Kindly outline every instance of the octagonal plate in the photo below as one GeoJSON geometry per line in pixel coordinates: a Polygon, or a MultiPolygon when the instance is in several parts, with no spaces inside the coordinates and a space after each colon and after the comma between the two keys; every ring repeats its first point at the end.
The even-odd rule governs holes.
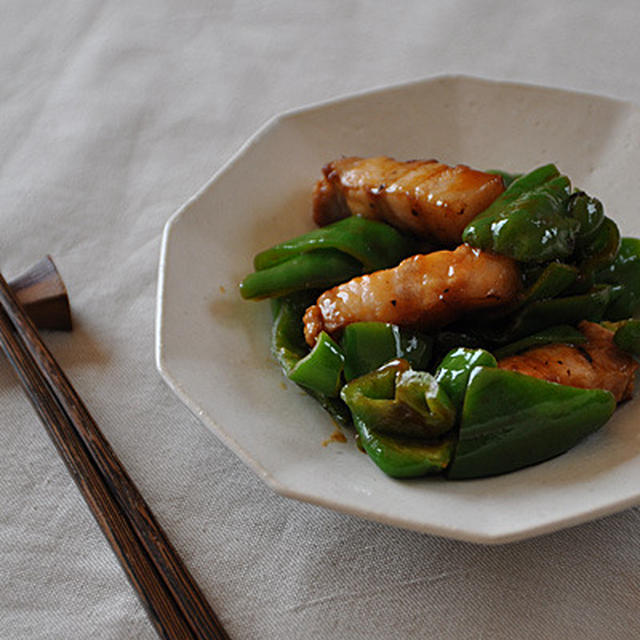
{"type": "Polygon", "coordinates": [[[459,482],[438,479],[394,480],[381,473],[353,442],[322,444],[336,428],[327,414],[295,386],[286,382],[269,353],[270,316],[268,303],[245,302],[238,295],[237,284],[252,268],[252,257],[260,250],[311,228],[310,192],[325,162],[342,155],[389,155],[401,159],[434,157],[446,163],[519,171],[552,161],[578,185],[601,198],[625,235],[640,235],[640,219],[636,210],[640,197],[640,184],[635,174],[640,162],[640,112],[634,105],[606,98],[553,89],[493,82],[463,77],[442,77],[374,91],[287,113],[268,122],[166,225],[161,253],[156,332],[156,366],[175,393],[211,430],[279,493],[373,520],[448,537],[484,543],[500,543],[538,535],[608,514],[640,503],[640,401],[625,403],[603,429],[564,455],[543,464],[500,477],[459,482]]]}

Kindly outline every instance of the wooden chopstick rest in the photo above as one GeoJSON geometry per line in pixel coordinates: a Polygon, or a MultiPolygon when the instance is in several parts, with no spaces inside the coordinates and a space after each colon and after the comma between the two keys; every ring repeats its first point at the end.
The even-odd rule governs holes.
{"type": "Polygon", "coordinates": [[[51,257],[47,256],[28,269],[22,274],[8,283],[38,329],[69,331],[72,329],[71,311],[66,287],[51,257]]]}

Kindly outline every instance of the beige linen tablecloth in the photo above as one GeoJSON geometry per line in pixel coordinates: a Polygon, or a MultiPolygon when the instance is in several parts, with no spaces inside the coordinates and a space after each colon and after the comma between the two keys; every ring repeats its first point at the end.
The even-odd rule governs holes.
{"type": "MultiPolygon", "coordinates": [[[[259,125],[281,110],[367,88],[445,73],[460,73],[598,92],[640,103],[640,13],[636,2],[417,1],[392,3],[346,0],[331,2],[82,1],[32,2],[9,0],[0,5],[0,180],[1,268],[9,276],[51,252],[69,287],[77,325],[71,335],[47,335],[47,340],[197,579],[234,639],[505,638],[639,638],[640,512],[636,509],[552,535],[502,547],[477,546],[398,530],[276,496],[180,404],[154,370],[153,342],[156,277],[162,226],[171,213],[219,168],[259,125]]],[[[0,639],[153,639],[155,634],[107,544],[6,364],[0,370],[0,639]]]]}

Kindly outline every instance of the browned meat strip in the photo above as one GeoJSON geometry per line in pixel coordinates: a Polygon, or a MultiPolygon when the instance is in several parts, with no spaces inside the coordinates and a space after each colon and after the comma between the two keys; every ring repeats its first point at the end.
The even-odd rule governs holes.
{"type": "Polygon", "coordinates": [[[447,245],[460,244],[463,230],[474,217],[489,206],[505,189],[501,177],[474,170],[464,165],[452,167],[433,160],[400,162],[388,157],[361,158],[347,157],[329,163],[323,169],[324,176],[316,185],[313,196],[313,213],[315,222],[322,226],[353,214],[386,222],[398,228],[447,245]]]}
{"type": "Polygon", "coordinates": [[[304,317],[305,338],[308,344],[313,345],[320,331],[337,332],[349,324],[360,321],[378,321],[429,329],[447,325],[468,310],[499,306],[513,299],[520,290],[521,280],[518,268],[512,259],[474,249],[465,244],[452,251],[442,251],[410,257],[395,267],[355,278],[322,294],[315,305],[308,308],[304,317]]]}
{"type": "Polygon", "coordinates": [[[579,326],[580,331],[586,336],[587,342],[576,347],[563,344],[554,344],[535,348],[520,354],[503,359],[498,364],[500,368],[514,371],[560,384],[587,389],[605,389],[610,391],[618,402],[628,399],[632,395],[635,375],[638,365],[629,354],[619,349],[613,341],[613,332],[595,323],[583,321],[579,326]]]}

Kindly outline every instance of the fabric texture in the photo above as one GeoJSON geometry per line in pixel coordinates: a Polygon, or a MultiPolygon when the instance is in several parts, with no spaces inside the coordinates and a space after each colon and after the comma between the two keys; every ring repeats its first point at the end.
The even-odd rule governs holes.
{"type": "MultiPolygon", "coordinates": [[[[266,119],[283,110],[368,88],[446,73],[459,73],[588,91],[640,102],[640,14],[633,0],[605,5],[600,1],[515,3],[504,0],[383,2],[348,0],[315,3],[179,0],[137,1],[61,0],[55,3],[9,0],[0,9],[0,212],[3,273],[11,277],[49,252],[54,258],[69,288],[76,326],[71,335],[47,334],[47,341],[234,639],[486,638],[639,638],[640,511],[635,509],[548,536],[495,548],[462,543],[370,523],[275,495],[180,404],[155,371],[153,349],[156,278],[163,223],[266,119]]],[[[63,464],[5,363],[0,366],[0,639],[153,639],[156,634],[63,464]]]]}

